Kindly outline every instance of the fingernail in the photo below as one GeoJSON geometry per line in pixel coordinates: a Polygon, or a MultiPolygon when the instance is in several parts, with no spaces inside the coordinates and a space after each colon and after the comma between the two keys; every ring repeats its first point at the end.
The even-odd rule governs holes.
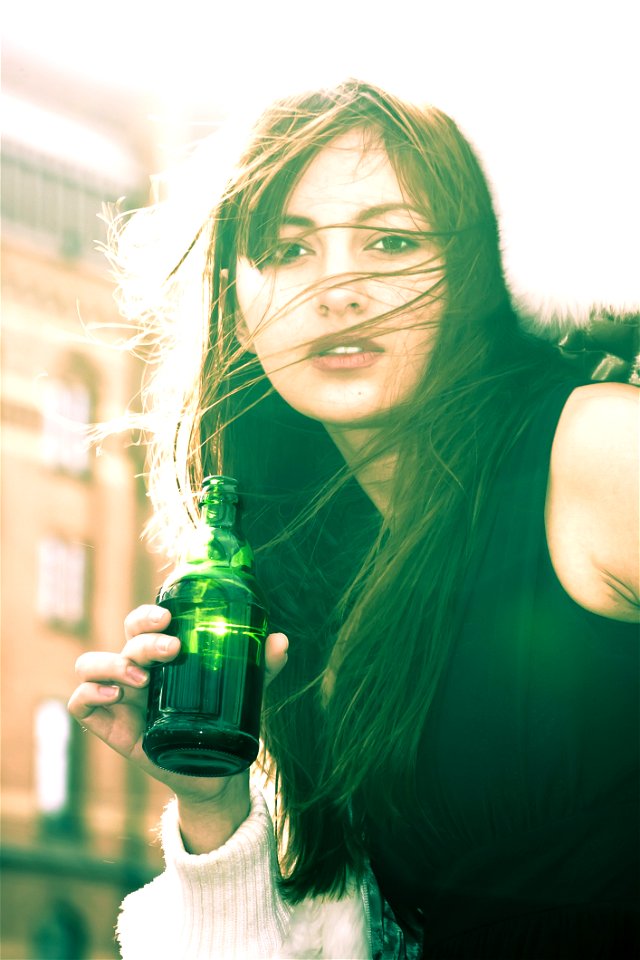
{"type": "Polygon", "coordinates": [[[179,642],[177,638],[169,636],[158,641],[157,648],[160,653],[169,653],[177,650],[179,646],[179,642]]]}
{"type": "Polygon", "coordinates": [[[133,680],[134,682],[142,684],[148,680],[148,673],[144,670],[135,666],[128,666],[126,672],[129,678],[133,680]]]}
{"type": "Polygon", "coordinates": [[[102,698],[107,699],[114,699],[117,694],[118,696],[120,692],[120,688],[116,685],[100,685],[98,689],[98,693],[102,698]]]}
{"type": "Polygon", "coordinates": [[[158,623],[163,620],[166,612],[165,609],[156,608],[150,613],[149,618],[153,623],[158,623]]]}

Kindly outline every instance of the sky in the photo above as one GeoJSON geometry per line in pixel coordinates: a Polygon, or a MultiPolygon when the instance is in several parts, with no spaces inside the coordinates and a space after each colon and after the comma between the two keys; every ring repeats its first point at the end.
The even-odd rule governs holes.
{"type": "Polygon", "coordinates": [[[467,0],[386,0],[318,0],[314,3],[268,0],[112,0],[107,4],[93,0],[15,0],[3,13],[3,45],[29,59],[141,96],[148,104],[148,123],[182,124],[187,113],[204,121],[256,112],[277,95],[355,75],[441,107],[453,116],[478,149],[494,191],[501,218],[505,258],[516,289],[534,309],[579,309],[596,302],[624,309],[640,307],[638,230],[640,199],[636,169],[639,149],[636,66],[637,5],[629,0],[537,0],[467,0]]]}

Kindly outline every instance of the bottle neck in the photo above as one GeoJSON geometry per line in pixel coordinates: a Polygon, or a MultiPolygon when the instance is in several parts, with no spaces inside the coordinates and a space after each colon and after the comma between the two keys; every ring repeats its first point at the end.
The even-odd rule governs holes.
{"type": "MultiPolygon", "coordinates": [[[[215,489],[204,489],[200,501],[200,513],[199,522],[194,526],[185,542],[181,560],[171,576],[171,583],[183,576],[188,577],[210,576],[212,568],[224,567],[239,571],[251,571],[253,563],[253,555],[251,550],[238,527],[237,506],[237,497],[235,489],[223,489],[221,484],[209,484],[215,489]]],[[[228,478],[208,478],[212,481],[224,480],[227,486],[236,483],[228,478]]]]}
{"type": "Polygon", "coordinates": [[[201,516],[208,526],[230,529],[234,526],[236,518],[236,508],[235,503],[223,500],[207,500],[202,504],[201,511],[201,516]]]}

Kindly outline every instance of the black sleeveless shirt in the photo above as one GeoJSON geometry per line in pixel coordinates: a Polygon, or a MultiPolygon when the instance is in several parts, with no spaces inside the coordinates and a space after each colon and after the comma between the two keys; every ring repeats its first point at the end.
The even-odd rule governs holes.
{"type": "Polygon", "coordinates": [[[422,740],[419,771],[422,808],[410,823],[377,823],[372,831],[372,864],[380,886],[392,904],[416,908],[424,931],[425,958],[479,960],[574,960],[640,956],[638,929],[639,877],[639,639],[637,626],[590,614],[568,596],[556,577],[547,548],[544,513],[551,447],[557,424],[571,387],[552,390],[502,469],[486,512],[481,554],[461,595],[466,598],[463,627],[422,740]]]}

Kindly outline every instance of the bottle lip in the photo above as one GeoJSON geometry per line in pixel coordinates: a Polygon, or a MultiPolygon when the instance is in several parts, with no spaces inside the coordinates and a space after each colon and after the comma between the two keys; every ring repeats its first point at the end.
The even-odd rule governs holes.
{"type": "Polygon", "coordinates": [[[199,498],[201,503],[208,499],[214,499],[220,497],[237,499],[237,480],[233,477],[221,475],[209,475],[202,480],[202,487],[199,498]]]}

